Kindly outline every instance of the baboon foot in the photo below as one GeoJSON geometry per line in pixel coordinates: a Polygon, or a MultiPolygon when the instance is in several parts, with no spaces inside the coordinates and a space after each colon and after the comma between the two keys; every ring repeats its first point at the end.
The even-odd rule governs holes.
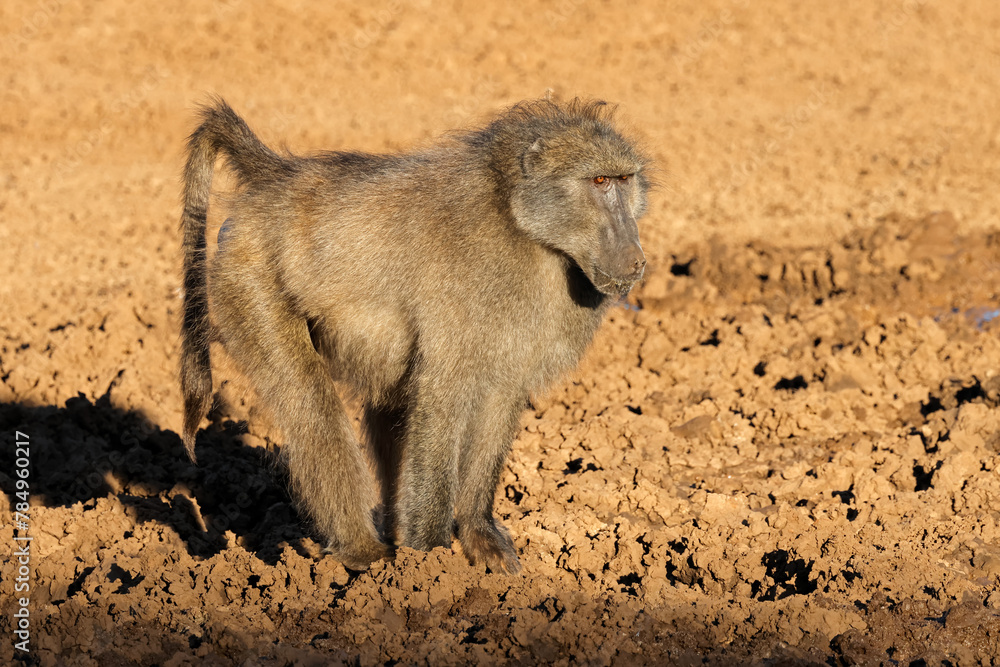
{"type": "Polygon", "coordinates": [[[374,540],[363,545],[338,545],[332,542],[327,546],[326,551],[343,564],[345,568],[356,571],[366,571],[372,563],[381,559],[393,557],[395,548],[374,540]]]}
{"type": "Polygon", "coordinates": [[[394,545],[396,541],[396,519],[394,510],[391,508],[387,509],[384,505],[378,505],[372,512],[373,522],[379,537],[382,542],[390,545],[394,545]]]}
{"type": "Polygon", "coordinates": [[[459,532],[459,539],[464,553],[472,564],[485,564],[492,572],[499,573],[515,574],[520,571],[521,567],[517,551],[509,532],[502,524],[497,523],[494,518],[486,522],[478,522],[472,525],[460,525],[459,532]]]}
{"type": "Polygon", "coordinates": [[[401,544],[411,548],[422,551],[430,551],[438,547],[452,548],[453,536],[449,534],[445,535],[425,536],[405,538],[401,544]]]}

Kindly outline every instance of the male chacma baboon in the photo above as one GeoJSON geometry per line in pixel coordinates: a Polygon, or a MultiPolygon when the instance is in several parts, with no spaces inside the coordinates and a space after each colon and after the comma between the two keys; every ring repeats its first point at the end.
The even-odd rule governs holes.
{"type": "Polygon", "coordinates": [[[455,522],[464,554],[472,561],[513,573],[521,567],[511,537],[493,516],[494,492],[528,398],[576,364],[608,309],[642,276],[645,263],[636,223],[646,207],[646,158],[612,126],[610,110],[600,102],[539,100],[514,105],[482,129],[452,136],[432,148],[402,155],[331,152],[303,158],[274,152],[259,141],[240,117],[221,100],[201,111],[202,124],[190,138],[184,190],[184,301],[181,373],[185,406],[184,443],[194,459],[195,434],[212,401],[209,341],[219,340],[250,380],[282,431],[294,494],[338,558],[355,570],[391,553],[395,543],[421,549],[451,545],[455,522]],[[206,260],[206,220],[214,163],[221,152],[239,182],[211,266],[206,260]],[[372,514],[378,498],[365,459],[334,382],[352,385],[364,402],[364,429],[381,486],[381,538],[372,514]]]}

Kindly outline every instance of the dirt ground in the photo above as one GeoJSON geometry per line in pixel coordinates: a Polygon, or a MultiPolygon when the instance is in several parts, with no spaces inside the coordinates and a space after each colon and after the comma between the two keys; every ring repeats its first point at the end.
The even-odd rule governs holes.
{"type": "Polygon", "coordinates": [[[40,664],[585,664],[1000,665],[1000,303],[1000,5],[993,0],[856,0],[834,4],[733,0],[620,3],[574,0],[545,4],[376,0],[362,8],[300,2],[274,7],[255,1],[145,3],[42,1],[0,5],[0,424],[4,455],[0,484],[11,513],[0,529],[0,660],[40,664]],[[267,424],[251,413],[252,398],[237,374],[218,364],[221,408],[199,441],[200,466],[188,463],[178,436],[179,184],[183,145],[198,103],[219,92],[270,142],[301,151],[320,149],[400,150],[425,144],[452,128],[473,126],[504,106],[549,90],[610,100],[658,163],[660,184],[641,228],[650,268],[644,281],[606,323],[579,369],[528,410],[498,493],[498,510],[520,549],[524,574],[509,578],[468,565],[459,550],[407,551],[358,575],[325,556],[290,502],[267,424]],[[28,529],[17,530],[16,431],[30,441],[28,529]],[[28,595],[30,653],[16,650],[19,598],[28,595]],[[26,592],[18,593],[17,536],[31,536],[26,592]]]}

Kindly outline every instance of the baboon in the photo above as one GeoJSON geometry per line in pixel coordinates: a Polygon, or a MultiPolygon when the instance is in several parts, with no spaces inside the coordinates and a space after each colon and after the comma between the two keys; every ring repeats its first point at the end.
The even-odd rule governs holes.
{"type": "Polygon", "coordinates": [[[643,276],[645,262],[636,222],[646,209],[649,161],[613,124],[613,111],[602,102],[537,100],[518,103],[481,129],[453,134],[432,147],[396,156],[333,151],[304,157],[271,151],[220,98],[201,110],[201,124],[190,137],[184,180],[184,295],[181,372],[184,407],[183,441],[194,461],[195,434],[213,399],[209,343],[218,340],[249,380],[283,433],[293,494],[340,562],[359,570],[403,545],[423,550],[451,545],[455,529],[466,558],[496,571],[517,572],[521,567],[512,539],[493,514],[495,489],[530,396],[576,365],[607,310],[643,276]],[[206,221],[214,164],[220,152],[238,180],[210,267],[206,257],[206,221]],[[381,491],[381,521],[376,487],[335,383],[351,386],[363,404],[363,428],[381,491]]]}

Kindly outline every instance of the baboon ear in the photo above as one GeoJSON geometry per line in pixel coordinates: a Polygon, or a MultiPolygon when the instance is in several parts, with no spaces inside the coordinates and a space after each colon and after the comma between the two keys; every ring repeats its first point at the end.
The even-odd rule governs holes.
{"type": "Polygon", "coordinates": [[[537,138],[521,157],[521,164],[522,174],[526,177],[530,176],[537,168],[541,160],[542,154],[545,147],[545,143],[541,138],[537,138]]]}

